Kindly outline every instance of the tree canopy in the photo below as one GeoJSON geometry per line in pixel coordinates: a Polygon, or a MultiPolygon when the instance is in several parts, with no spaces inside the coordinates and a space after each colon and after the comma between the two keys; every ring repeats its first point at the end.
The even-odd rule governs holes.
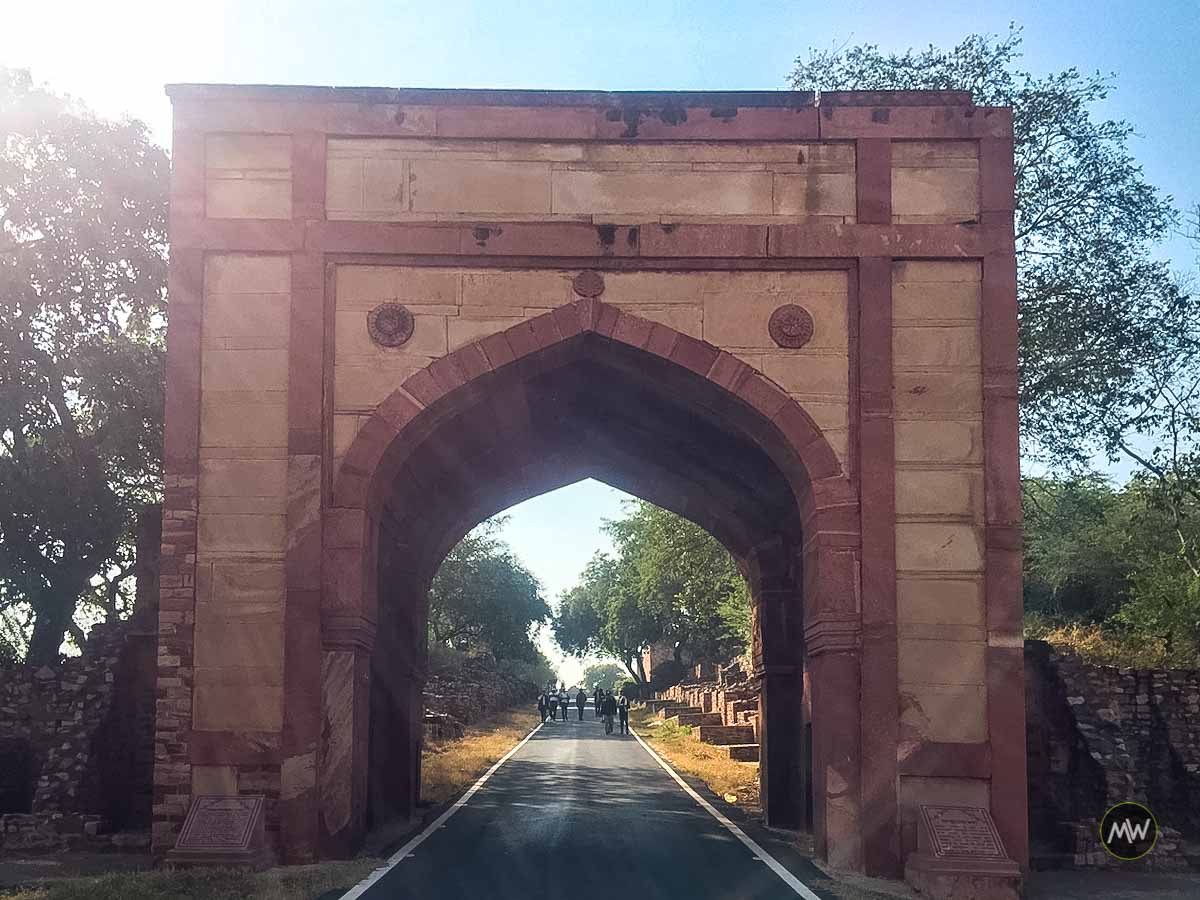
{"type": "Polygon", "coordinates": [[[563,595],[553,624],[556,640],[566,652],[580,656],[597,651],[621,660],[639,684],[645,681],[640,652],[653,643],[666,643],[673,648],[677,662],[723,659],[742,651],[749,639],[750,621],[748,589],[728,551],[699,526],[645,501],[636,501],[622,519],[606,522],[605,530],[613,539],[615,555],[599,553],[586,566],[577,584],[563,595]]]}
{"type": "Polygon", "coordinates": [[[591,689],[599,686],[606,689],[610,689],[619,682],[626,678],[626,670],[619,664],[608,662],[602,662],[587,666],[583,671],[580,682],[583,687],[591,689]]]}
{"type": "Polygon", "coordinates": [[[434,577],[430,590],[429,637],[432,643],[470,652],[487,652],[498,658],[536,662],[542,659],[532,639],[535,629],[549,619],[551,611],[542,593],[541,585],[497,534],[504,519],[492,519],[470,533],[451,550],[434,577]]]}
{"type": "Polygon", "coordinates": [[[97,583],[122,580],[132,571],[132,533],[140,507],[159,496],[163,394],[162,365],[167,246],[168,159],[139,122],[101,120],[77,103],[33,85],[28,72],[0,69],[0,374],[0,570],[0,607],[6,641],[33,663],[54,661],[66,634],[82,638],[73,618],[81,601],[96,599],[105,615],[119,614],[120,590],[96,589],[97,583]]]}
{"type": "Polygon", "coordinates": [[[1024,480],[1025,514],[1025,603],[1030,636],[1043,636],[1066,627],[1061,636],[1093,641],[1105,661],[1149,665],[1167,664],[1194,667],[1200,664],[1200,575],[1195,562],[1200,540],[1200,503],[1187,500],[1182,520],[1163,502],[1156,480],[1142,474],[1118,489],[1096,475],[1072,479],[1028,478],[1024,480]]]}
{"type": "Polygon", "coordinates": [[[1168,235],[1177,219],[1171,201],[1149,184],[1129,148],[1132,125],[1099,117],[1096,110],[1114,88],[1112,76],[1082,73],[1073,68],[1038,77],[1019,68],[1021,33],[1015,28],[1003,37],[972,35],[953,48],[887,54],[870,44],[833,52],[812,51],[797,60],[790,79],[797,89],[904,89],[969,90],[977,104],[1013,107],[1016,179],[1016,231],[1020,332],[1020,398],[1024,455],[1057,467],[1086,469],[1096,453],[1131,462],[1159,479],[1196,467],[1196,420],[1200,371],[1200,296],[1188,291],[1153,254],[1154,246],[1168,235]]]}

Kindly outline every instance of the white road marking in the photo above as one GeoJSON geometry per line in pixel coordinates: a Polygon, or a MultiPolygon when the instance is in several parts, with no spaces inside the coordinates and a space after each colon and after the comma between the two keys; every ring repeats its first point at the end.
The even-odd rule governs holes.
{"type": "Polygon", "coordinates": [[[403,860],[412,855],[414,850],[434,832],[444,826],[447,820],[470,800],[505,762],[525,745],[543,726],[544,722],[537,726],[516,745],[512,748],[486,772],[447,810],[419,834],[403,846],[378,869],[373,872],[343,896],[339,900],[356,900],[403,860]]]}
{"type": "Polygon", "coordinates": [[[820,900],[819,896],[814,893],[755,841],[751,838],[734,823],[691,788],[633,729],[630,730],[641,745],[692,799],[709,813],[752,852],[758,860],[763,862],[798,895],[806,900],[820,900]]]}

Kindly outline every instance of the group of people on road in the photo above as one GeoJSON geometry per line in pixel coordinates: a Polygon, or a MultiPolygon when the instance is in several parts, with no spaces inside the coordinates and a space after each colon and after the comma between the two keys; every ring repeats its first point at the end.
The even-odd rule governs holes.
{"type": "Polygon", "coordinates": [[[580,687],[574,695],[563,686],[556,689],[551,685],[539,695],[537,703],[543,724],[547,719],[557,720],[561,711],[562,722],[568,720],[572,699],[577,707],[578,720],[583,721],[583,711],[587,701],[587,694],[580,687]]]}
{"type": "MultiPolygon", "coordinates": [[[[564,685],[550,685],[538,695],[537,706],[542,722],[559,720],[560,713],[562,722],[569,721],[570,707],[573,701],[576,708],[578,721],[582,721],[588,697],[581,686],[574,692],[568,690],[564,685]]],[[[629,734],[628,716],[629,712],[629,700],[623,693],[615,698],[611,690],[606,691],[597,685],[592,695],[595,708],[594,716],[604,718],[605,734],[613,734],[615,720],[619,721],[620,734],[629,734]]]]}

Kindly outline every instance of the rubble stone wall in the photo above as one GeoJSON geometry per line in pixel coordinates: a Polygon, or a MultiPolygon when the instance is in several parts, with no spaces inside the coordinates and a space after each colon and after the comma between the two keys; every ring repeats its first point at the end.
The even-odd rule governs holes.
{"type": "Polygon", "coordinates": [[[94,625],[84,653],[53,666],[20,666],[0,670],[0,812],[0,845],[5,849],[58,846],[69,835],[93,835],[106,830],[150,827],[155,660],[154,635],[134,632],[127,623],[94,625]]]}
{"type": "Polygon", "coordinates": [[[1072,865],[1122,865],[1105,853],[1098,842],[1098,820],[1110,806],[1126,800],[1144,804],[1154,813],[1161,830],[1155,850],[1141,862],[1130,864],[1155,868],[1187,868],[1190,842],[1200,839],[1200,671],[1137,669],[1090,665],[1041,641],[1026,642],[1030,827],[1038,853],[1072,865]]]}

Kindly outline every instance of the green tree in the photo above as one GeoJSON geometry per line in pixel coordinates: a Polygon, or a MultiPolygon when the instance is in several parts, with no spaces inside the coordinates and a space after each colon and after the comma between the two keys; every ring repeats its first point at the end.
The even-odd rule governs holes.
{"type": "Polygon", "coordinates": [[[1196,501],[1185,501],[1182,510],[1163,503],[1159,481],[1151,475],[1137,475],[1119,490],[1097,475],[1071,479],[1025,478],[1025,588],[1027,623],[1032,636],[1060,636],[1103,661],[1130,664],[1165,664],[1195,666],[1200,660],[1200,575],[1191,562],[1200,543],[1200,510],[1196,501]]]}
{"type": "Polygon", "coordinates": [[[577,584],[562,597],[554,622],[555,639],[566,652],[581,656],[601,652],[621,660],[639,686],[646,681],[641,654],[645,647],[661,642],[671,643],[677,660],[724,659],[746,647],[750,629],[748,589],[728,551],[700,527],[656,506],[638,501],[624,518],[605,524],[615,546],[615,557],[598,552],[584,569],[577,584]]]}
{"type": "Polygon", "coordinates": [[[1025,611],[1057,620],[1096,624],[1116,612],[1129,599],[1131,569],[1124,550],[1125,538],[1112,527],[1120,514],[1121,496],[1104,477],[1093,475],[1069,479],[1023,478],[1023,493],[1025,514],[1024,573],[1025,611]]]}
{"type": "Polygon", "coordinates": [[[133,531],[139,509],[158,497],[161,452],[163,319],[166,280],[168,159],[139,122],[101,120],[78,104],[33,85],[28,72],[0,69],[0,364],[0,613],[30,662],[53,662],[66,633],[83,640],[74,618],[81,598],[105,597],[105,613],[119,613],[116,594],[97,584],[129,576],[133,531]]]}
{"type": "Polygon", "coordinates": [[[723,659],[740,652],[750,638],[750,611],[748,588],[729,552],[701,527],[652,504],[639,501],[625,518],[608,524],[607,529],[612,536],[622,562],[630,571],[629,578],[640,609],[658,624],[659,638],[674,647],[676,662],[686,657],[691,661],[723,659]]]}
{"type": "Polygon", "coordinates": [[[551,611],[542,593],[541,585],[497,535],[504,519],[492,519],[470,533],[451,550],[433,579],[430,591],[429,634],[432,642],[465,651],[489,652],[497,658],[537,662],[542,658],[532,639],[533,631],[549,618],[551,611]]]}
{"type": "Polygon", "coordinates": [[[598,552],[588,563],[575,586],[563,594],[553,620],[553,629],[556,640],[565,652],[581,657],[595,653],[607,655],[620,660],[638,684],[645,683],[641,652],[660,633],[658,623],[640,607],[630,585],[629,570],[621,565],[621,561],[598,552]]]}
{"type": "Polygon", "coordinates": [[[598,686],[608,689],[612,688],[617,682],[625,677],[625,671],[620,664],[605,662],[590,665],[585,668],[581,677],[581,684],[586,688],[593,688],[598,686]]]}
{"type": "Polygon", "coordinates": [[[1168,234],[1176,218],[1170,201],[1147,183],[1127,144],[1134,128],[1126,122],[1099,119],[1093,111],[1112,91],[1112,77],[1069,69],[1038,78],[1018,68],[1020,33],[1016,28],[1001,38],[973,35],[951,49],[887,54],[870,44],[835,52],[812,52],[797,61],[790,80],[796,88],[881,90],[898,89],[969,90],[977,104],[1013,107],[1016,177],[1016,230],[1020,331],[1020,395],[1024,452],[1058,466],[1085,468],[1095,452],[1127,459],[1159,479],[1164,492],[1195,490],[1196,431],[1200,298],[1184,290],[1165,265],[1152,257],[1153,246],[1168,234]]]}

